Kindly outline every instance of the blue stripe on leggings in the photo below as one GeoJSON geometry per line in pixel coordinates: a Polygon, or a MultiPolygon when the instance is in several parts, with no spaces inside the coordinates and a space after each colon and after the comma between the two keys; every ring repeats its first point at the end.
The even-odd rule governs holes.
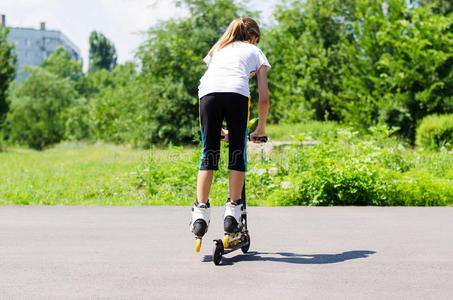
{"type": "Polygon", "coordinates": [[[199,170],[201,170],[203,160],[205,156],[204,149],[204,144],[203,129],[201,125],[200,128],[201,135],[202,147],[202,157],[201,155],[199,170]]]}
{"type": "Polygon", "coordinates": [[[247,127],[246,129],[245,136],[244,149],[243,154],[245,169],[246,172],[247,170],[247,155],[246,151],[247,145],[248,129],[247,127]]]}

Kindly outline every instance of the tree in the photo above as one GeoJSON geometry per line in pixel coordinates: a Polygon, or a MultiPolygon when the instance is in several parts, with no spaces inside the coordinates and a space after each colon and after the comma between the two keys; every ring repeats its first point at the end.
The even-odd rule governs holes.
{"type": "Polygon", "coordinates": [[[408,10],[405,0],[396,0],[386,1],[389,7],[385,10],[382,1],[357,0],[357,11],[358,21],[354,23],[353,30],[355,39],[347,45],[347,55],[350,63],[344,67],[342,102],[342,111],[346,120],[365,129],[379,122],[401,128],[400,133],[412,142],[414,141],[417,123],[427,115],[453,112],[453,31],[453,15],[445,16],[432,13],[426,6],[408,10]]]}
{"type": "Polygon", "coordinates": [[[43,68],[47,71],[58,76],[58,77],[70,79],[75,84],[75,88],[79,95],[88,98],[92,95],[92,87],[91,83],[88,78],[84,76],[81,63],[75,60],[73,60],[69,54],[64,48],[60,46],[49,57],[45,58],[41,66],[43,68]]]}
{"type": "Polygon", "coordinates": [[[91,73],[99,69],[104,69],[110,71],[116,66],[117,62],[117,55],[115,47],[111,41],[101,33],[96,31],[92,31],[90,35],[89,40],[90,45],[89,54],[89,72],[91,73]]]}
{"type": "Polygon", "coordinates": [[[36,149],[43,149],[44,147],[61,141],[65,134],[66,111],[72,104],[77,94],[74,88],[74,84],[69,78],[62,78],[45,70],[41,67],[27,68],[29,75],[11,92],[11,109],[6,119],[10,122],[9,134],[12,141],[27,145],[36,149]]]}
{"type": "Polygon", "coordinates": [[[68,78],[76,82],[83,74],[82,70],[82,66],[77,60],[72,60],[68,52],[64,48],[60,46],[52,53],[49,57],[45,58],[41,66],[46,70],[62,78],[68,78]]]}
{"type": "Polygon", "coordinates": [[[136,77],[136,65],[130,61],[126,63],[117,65],[112,72],[108,72],[104,69],[96,71],[88,76],[94,91],[90,100],[88,112],[88,122],[90,127],[90,131],[95,139],[109,142],[138,144],[136,140],[132,137],[144,131],[138,130],[140,123],[147,119],[142,117],[147,113],[139,108],[142,101],[141,93],[149,91],[150,87],[139,86],[136,77]]]}
{"type": "Polygon", "coordinates": [[[9,31],[7,27],[0,25],[0,129],[4,120],[9,109],[9,106],[7,100],[7,91],[11,82],[15,78],[16,64],[16,57],[13,52],[14,47],[7,42],[7,36],[9,31]]]}
{"type": "Polygon", "coordinates": [[[352,1],[324,0],[308,0],[306,1],[292,1],[278,6],[274,15],[277,21],[277,25],[263,35],[263,49],[265,53],[269,53],[270,64],[274,64],[274,70],[269,73],[270,90],[271,98],[277,100],[275,109],[270,112],[270,119],[274,122],[298,122],[311,118],[322,120],[340,120],[341,116],[337,108],[342,87],[342,68],[347,62],[344,51],[344,44],[347,39],[353,39],[347,29],[350,7],[352,1]]]}

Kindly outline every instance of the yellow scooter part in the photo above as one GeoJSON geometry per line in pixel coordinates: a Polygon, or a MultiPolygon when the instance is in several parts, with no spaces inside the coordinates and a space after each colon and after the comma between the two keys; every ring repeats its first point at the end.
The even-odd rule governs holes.
{"type": "Polygon", "coordinates": [[[230,236],[229,235],[225,235],[223,240],[223,244],[224,248],[228,248],[228,244],[230,236]]]}

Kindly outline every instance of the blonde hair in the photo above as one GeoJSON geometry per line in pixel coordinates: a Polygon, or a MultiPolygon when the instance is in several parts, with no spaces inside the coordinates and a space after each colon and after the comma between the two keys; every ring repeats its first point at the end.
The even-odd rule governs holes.
{"type": "Polygon", "coordinates": [[[209,55],[212,56],[215,50],[219,50],[236,41],[244,41],[251,42],[253,38],[257,37],[259,42],[260,34],[260,30],[258,24],[253,19],[249,18],[238,18],[233,20],[227,28],[225,32],[214,45],[209,51],[209,55]]]}

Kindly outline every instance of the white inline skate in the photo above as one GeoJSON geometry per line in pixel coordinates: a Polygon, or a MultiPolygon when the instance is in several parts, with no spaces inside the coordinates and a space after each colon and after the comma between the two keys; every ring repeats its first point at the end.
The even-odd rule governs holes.
{"type": "Polygon", "coordinates": [[[192,208],[192,213],[191,220],[189,226],[191,231],[195,234],[196,244],[195,248],[196,252],[200,252],[202,237],[204,236],[208,229],[210,221],[210,206],[209,202],[205,204],[196,201],[192,208]]]}

